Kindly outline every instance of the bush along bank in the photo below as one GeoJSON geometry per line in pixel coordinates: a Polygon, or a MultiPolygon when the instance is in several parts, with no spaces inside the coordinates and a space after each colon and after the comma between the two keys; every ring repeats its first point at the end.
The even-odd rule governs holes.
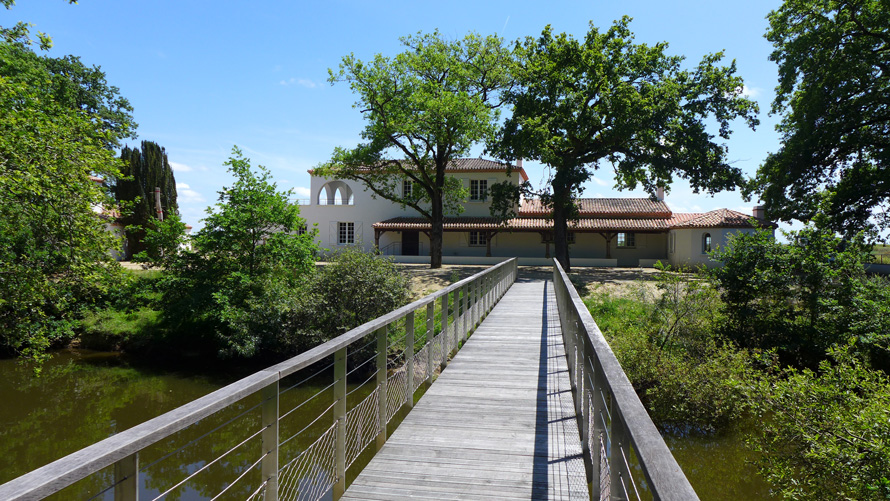
{"type": "Polygon", "coordinates": [[[664,429],[681,429],[709,433],[722,431],[750,415],[762,425],[750,430],[748,440],[762,474],[777,493],[788,499],[890,499],[890,450],[886,439],[890,434],[890,382],[887,377],[888,338],[890,334],[890,284],[884,279],[865,275],[862,265],[869,249],[859,241],[843,241],[815,227],[787,234],[788,244],[778,243],[766,233],[735,236],[713,256],[725,264],[709,273],[685,274],[661,268],[654,289],[641,284],[633,293],[617,297],[593,291],[585,301],[655,422],[664,429]]]}

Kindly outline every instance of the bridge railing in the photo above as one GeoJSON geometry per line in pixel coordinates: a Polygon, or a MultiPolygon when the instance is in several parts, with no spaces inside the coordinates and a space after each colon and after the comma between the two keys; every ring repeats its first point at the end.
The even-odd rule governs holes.
{"type": "Polygon", "coordinates": [[[415,393],[447,362],[517,278],[517,259],[510,259],[358,327],[286,361],[256,373],[169,412],[92,445],[0,486],[0,500],[38,500],[55,494],[62,499],[103,499],[126,500],[192,497],[259,500],[339,498],[345,490],[349,467],[361,468],[362,461],[383,445],[393,424],[413,406],[415,393]]]}
{"type": "Polygon", "coordinates": [[[621,500],[653,498],[663,500],[697,500],[698,497],[640,401],[635,391],[601,332],[560,264],[554,259],[554,287],[581,434],[582,446],[592,497],[602,500],[621,500]],[[640,470],[643,478],[633,474],[640,470]]]}

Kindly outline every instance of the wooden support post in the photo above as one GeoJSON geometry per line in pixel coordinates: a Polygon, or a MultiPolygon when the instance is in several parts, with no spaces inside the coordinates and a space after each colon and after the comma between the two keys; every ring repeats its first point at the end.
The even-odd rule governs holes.
{"type": "Polygon", "coordinates": [[[115,483],[114,490],[114,501],[137,501],[139,488],[138,461],[138,451],[118,461],[114,465],[114,479],[115,483]]]}
{"type": "Polygon", "coordinates": [[[415,334],[415,311],[410,311],[405,318],[406,337],[405,335],[405,358],[407,386],[407,396],[405,406],[409,409],[413,408],[413,402],[415,370],[414,360],[415,334]]]}
{"type": "Polygon", "coordinates": [[[337,427],[335,449],[336,482],[333,487],[333,498],[338,499],[344,494],[346,486],[346,434],[347,430],[346,421],[347,410],[346,399],[347,395],[346,382],[346,365],[347,347],[335,351],[334,372],[334,393],[335,403],[333,409],[337,427]]]}
{"type": "Polygon", "coordinates": [[[432,301],[427,304],[427,321],[426,326],[427,332],[428,348],[427,371],[427,377],[431,385],[433,380],[434,364],[434,339],[435,335],[434,328],[434,313],[435,303],[432,301]]]}
{"type": "Polygon", "coordinates": [[[595,366],[593,372],[592,396],[593,411],[592,430],[594,446],[595,450],[591,451],[591,468],[592,480],[590,492],[598,498],[602,489],[601,482],[601,474],[602,470],[601,457],[601,442],[603,439],[605,431],[603,417],[605,406],[603,388],[603,382],[604,378],[599,367],[595,366]]]}
{"type": "Polygon", "coordinates": [[[377,371],[376,379],[378,390],[378,433],[376,439],[376,448],[379,451],[385,443],[387,435],[387,423],[388,411],[387,407],[388,399],[388,390],[387,386],[388,380],[387,359],[388,345],[387,326],[384,326],[377,330],[377,355],[376,359],[377,371]]]}
{"type": "Polygon", "coordinates": [[[440,339],[442,358],[440,365],[440,370],[444,370],[447,364],[447,360],[451,351],[451,340],[448,329],[449,321],[449,299],[448,294],[444,294],[441,298],[441,311],[440,315],[441,323],[441,337],[440,339]]]}
{"type": "Polygon", "coordinates": [[[279,452],[278,448],[279,434],[279,380],[263,388],[262,395],[263,402],[262,407],[262,451],[265,455],[261,462],[262,478],[266,483],[264,494],[264,501],[278,501],[278,486],[279,452]]]}

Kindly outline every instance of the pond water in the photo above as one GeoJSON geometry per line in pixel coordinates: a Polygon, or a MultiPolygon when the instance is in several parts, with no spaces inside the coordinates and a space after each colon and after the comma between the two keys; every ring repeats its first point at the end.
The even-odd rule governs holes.
{"type": "MultiPolygon", "coordinates": [[[[149,369],[132,366],[115,353],[68,350],[56,352],[44,366],[41,378],[34,378],[32,369],[13,360],[0,361],[0,484],[216,390],[252,372],[255,368],[239,368],[225,372],[202,370],[180,371],[149,369]]],[[[141,482],[140,499],[154,499],[164,489],[185,477],[249,436],[260,425],[259,395],[255,395],[140,453],[141,482]],[[211,440],[201,439],[202,434],[221,426],[211,440]]],[[[750,457],[739,432],[715,436],[676,434],[665,438],[702,500],[770,499],[769,489],[748,461],[750,457]]],[[[281,421],[281,439],[298,435],[282,449],[282,455],[293,457],[325,432],[333,419],[326,416],[313,424],[312,419],[326,413],[332,399],[328,385],[331,378],[323,375],[282,395],[281,413],[318,394],[305,406],[281,421]]],[[[183,500],[206,499],[215,495],[259,457],[259,441],[254,439],[200,474],[200,480],[175,489],[166,499],[183,500]]],[[[112,491],[100,494],[113,480],[113,471],[109,468],[59,493],[55,499],[113,499],[112,491]]],[[[259,485],[259,470],[243,478],[243,487],[229,491],[223,499],[243,499],[250,494],[249,487],[259,485]]],[[[370,391],[350,385],[350,407],[370,391]]],[[[366,450],[348,474],[349,481],[372,455],[366,450]]],[[[290,385],[282,380],[282,389],[290,385]]]]}
{"type": "Polygon", "coordinates": [[[757,469],[751,462],[755,456],[745,445],[744,436],[748,426],[755,426],[754,422],[744,424],[722,434],[671,433],[665,434],[665,440],[698,495],[702,501],[735,500],[767,500],[780,498],[771,496],[769,486],[758,473],[757,469]]]}

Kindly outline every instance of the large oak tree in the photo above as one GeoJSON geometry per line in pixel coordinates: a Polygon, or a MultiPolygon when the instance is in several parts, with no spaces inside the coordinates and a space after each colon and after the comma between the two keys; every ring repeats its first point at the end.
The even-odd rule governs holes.
{"type": "Polygon", "coordinates": [[[470,34],[460,40],[451,41],[435,32],[401,38],[406,50],[392,58],[378,54],[366,64],[351,54],[343,58],[338,72],[330,71],[330,82],[346,82],[357,96],[355,106],[362,112],[367,123],[362,135],[364,142],[353,148],[336,148],[329,162],[318,167],[316,173],[326,177],[361,181],[375,195],[415,210],[431,222],[430,243],[431,268],[441,268],[444,221],[445,213],[459,213],[467,193],[457,180],[444,174],[451,159],[465,156],[474,144],[489,141],[496,132],[500,92],[510,83],[508,68],[511,55],[499,37],[470,34]],[[410,180],[414,187],[406,196],[402,189],[402,180],[410,180]]]}
{"type": "Polygon", "coordinates": [[[890,10],[886,1],[872,0],[837,1],[787,0],[767,17],[771,25],[765,37],[775,45],[770,58],[779,64],[779,82],[772,112],[785,114],[777,129],[784,135],[780,150],[769,156],[759,170],[754,189],[762,198],[769,216],[782,220],[809,220],[820,210],[827,215],[831,228],[849,238],[865,228],[890,228],[890,41],[890,10]]]}
{"type": "Polygon", "coordinates": [[[555,255],[564,268],[569,269],[567,222],[577,216],[575,199],[590,176],[605,161],[613,166],[618,187],[632,189],[641,184],[653,196],[657,186],[668,187],[675,175],[688,180],[695,190],[717,191],[731,189],[744,183],[741,171],[727,162],[727,148],[710,132],[709,124],[716,126],[719,137],[726,140],[731,133],[730,122],[740,117],[752,128],[757,125],[758,106],[743,95],[743,79],[735,74],[735,62],[721,67],[722,53],[706,55],[696,67],[682,70],[683,57],[666,55],[667,44],[636,44],[629,29],[630,18],[624,17],[603,33],[592,25],[582,41],[565,34],[554,34],[548,25],[538,39],[528,38],[517,45],[516,87],[505,93],[514,110],[490,149],[504,159],[528,158],[539,160],[550,167],[549,185],[536,192],[553,210],[555,255]]]}

